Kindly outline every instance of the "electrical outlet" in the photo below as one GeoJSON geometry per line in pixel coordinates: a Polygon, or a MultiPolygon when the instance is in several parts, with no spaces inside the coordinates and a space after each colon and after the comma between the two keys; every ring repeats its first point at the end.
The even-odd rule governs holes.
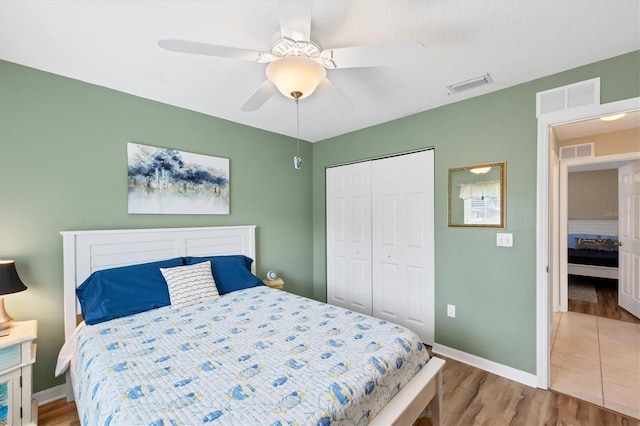
{"type": "Polygon", "coordinates": [[[456,316],[456,309],[455,305],[447,304],[447,316],[453,318],[457,317],[456,316]]]}
{"type": "Polygon", "coordinates": [[[513,234],[511,233],[497,233],[496,236],[496,245],[499,247],[513,247],[513,234]]]}

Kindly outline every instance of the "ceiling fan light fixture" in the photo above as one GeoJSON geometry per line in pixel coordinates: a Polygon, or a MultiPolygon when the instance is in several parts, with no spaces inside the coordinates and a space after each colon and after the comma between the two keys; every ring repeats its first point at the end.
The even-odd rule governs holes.
{"type": "Polygon", "coordinates": [[[301,57],[294,56],[279,58],[270,63],[266,68],[266,76],[278,89],[285,96],[295,100],[294,93],[297,92],[303,93],[298,99],[305,98],[312,94],[319,84],[326,76],[326,70],[321,64],[312,59],[301,57]]]}

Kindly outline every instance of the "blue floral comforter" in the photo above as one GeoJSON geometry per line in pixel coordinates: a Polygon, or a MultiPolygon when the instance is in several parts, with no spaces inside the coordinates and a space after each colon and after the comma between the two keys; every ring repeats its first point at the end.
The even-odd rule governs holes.
{"type": "Polygon", "coordinates": [[[80,329],[77,333],[74,388],[81,421],[84,425],[172,425],[205,423],[232,425],[323,425],[336,424],[365,425],[429,359],[426,349],[414,333],[395,324],[274,289],[259,287],[226,294],[214,303],[178,309],[166,307],[80,329]]]}

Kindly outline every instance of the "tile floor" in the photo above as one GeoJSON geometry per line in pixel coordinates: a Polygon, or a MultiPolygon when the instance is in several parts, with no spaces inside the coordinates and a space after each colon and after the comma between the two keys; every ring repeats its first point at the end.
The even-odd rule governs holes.
{"type": "Polygon", "coordinates": [[[640,324],[621,321],[572,312],[554,313],[551,358],[551,379],[550,388],[557,391],[630,416],[640,419],[640,324]]]}

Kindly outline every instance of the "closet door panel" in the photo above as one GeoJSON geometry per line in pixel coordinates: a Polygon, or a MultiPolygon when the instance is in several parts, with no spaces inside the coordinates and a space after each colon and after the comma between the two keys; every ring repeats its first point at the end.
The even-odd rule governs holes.
{"type": "Polygon", "coordinates": [[[328,248],[327,259],[327,280],[333,284],[327,288],[327,298],[330,303],[341,306],[346,306],[349,300],[348,289],[346,282],[349,274],[347,270],[348,262],[346,255],[348,251],[348,244],[346,240],[346,223],[347,205],[345,185],[345,176],[342,174],[335,174],[330,180],[327,174],[327,191],[333,194],[331,198],[327,198],[327,243],[328,248]]]}
{"type": "Polygon", "coordinates": [[[379,205],[382,210],[381,214],[376,216],[373,222],[376,227],[380,227],[381,236],[379,243],[391,250],[396,246],[398,241],[397,228],[398,197],[394,194],[385,194],[380,197],[379,205]]]}
{"type": "Polygon", "coordinates": [[[426,292],[428,287],[425,285],[426,279],[426,268],[408,266],[406,269],[406,285],[404,290],[408,294],[416,296],[408,298],[405,308],[405,316],[407,324],[411,324],[418,327],[422,327],[424,322],[424,315],[425,311],[424,300],[428,300],[429,296],[426,292]]]}
{"type": "Polygon", "coordinates": [[[337,256],[333,256],[329,258],[328,272],[332,276],[328,276],[328,280],[334,284],[328,289],[328,299],[332,300],[332,304],[341,305],[339,306],[346,305],[348,298],[346,292],[347,287],[345,284],[346,271],[345,270],[345,261],[344,257],[337,256]]]}
{"type": "Polygon", "coordinates": [[[374,292],[374,304],[377,308],[377,312],[374,312],[374,316],[393,322],[398,322],[399,300],[397,292],[398,270],[397,265],[390,263],[381,263],[379,269],[381,276],[381,281],[387,284],[387,285],[378,289],[374,292]]]}
{"type": "Polygon", "coordinates": [[[406,193],[406,206],[407,210],[406,225],[411,232],[407,232],[407,246],[411,248],[422,249],[425,245],[424,237],[425,237],[424,227],[425,205],[425,195],[422,191],[418,193],[406,193]]]}
{"type": "Polygon", "coordinates": [[[327,301],[332,304],[371,315],[371,180],[371,171],[369,162],[326,169],[327,215],[327,301]]]}
{"type": "Polygon", "coordinates": [[[352,258],[350,262],[351,266],[350,282],[344,283],[351,291],[349,309],[352,309],[362,313],[371,314],[371,292],[370,271],[371,266],[369,258],[365,259],[352,258]]]}
{"type": "Polygon", "coordinates": [[[428,344],[433,344],[434,287],[433,244],[433,150],[377,160],[372,163],[372,217],[373,315],[382,318],[391,320],[412,329],[428,344]],[[394,268],[395,274],[384,273],[392,264],[394,268]],[[395,302],[392,306],[387,299],[392,296],[395,302]]]}

